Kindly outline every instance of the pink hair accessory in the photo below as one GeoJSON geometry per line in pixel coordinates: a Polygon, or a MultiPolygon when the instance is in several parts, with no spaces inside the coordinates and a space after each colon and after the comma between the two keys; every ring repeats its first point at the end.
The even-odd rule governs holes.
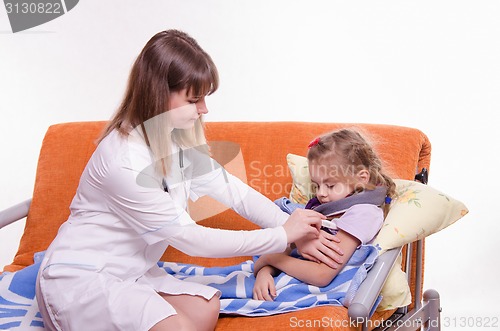
{"type": "Polygon", "coordinates": [[[316,145],[320,142],[320,137],[318,137],[316,138],[309,143],[308,148],[310,148],[316,145]]]}

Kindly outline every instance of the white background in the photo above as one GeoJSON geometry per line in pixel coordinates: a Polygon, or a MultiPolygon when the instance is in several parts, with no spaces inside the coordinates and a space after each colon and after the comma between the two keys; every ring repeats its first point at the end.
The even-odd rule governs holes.
{"type": "MultiPolygon", "coordinates": [[[[500,231],[500,217],[497,209],[499,126],[493,115],[500,110],[500,1],[494,1],[275,1],[254,0],[250,1],[197,1],[131,0],[109,1],[86,0],[58,19],[21,33],[12,34],[5,10],[0,7],[0,205],[4,209],[31,196],[40,145],[48,126],[59,122],[108,119],[117,107],[122,96],[131,64],[148,39],[159,31],[170,28],[182,29],[192,35],[213,58],[220,70],[221,84],[219,91],[208,99],[209,112],[206,121],[308,121],[384,123],[415,127],[426,133],[432,144],[431,185],[466,203],[471,212],[452,226],[428,238],[426,249],[425,288],[437,288],[442,298],[444,330],[480,329],[480,321],[468,327],[461,327],[461,319],[471,317],[500,318],[498,275],[499,263],[497,239],[500,231]]],[[[15,254],[24,224],[19,222],[0,231],[0,265],[9,264],[15,254]]]]}

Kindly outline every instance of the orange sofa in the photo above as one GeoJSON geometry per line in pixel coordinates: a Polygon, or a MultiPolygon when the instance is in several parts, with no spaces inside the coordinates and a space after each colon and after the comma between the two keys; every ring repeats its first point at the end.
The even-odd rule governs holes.
{"type": "MultiPolygon", "coordinates": [[[[369,135],[390,174],[395,178],[414,180],[416,170],[430,167],[430,144],[426,136],[417,129],[396,126],[369,124],[306,123],[292,122],[213,122],[206,124],[206,131],[214,156],[231,172],[273,200],[283,196],[288,196],[292,180],[286,162],[286,155],[290,153],[304,155],[311,140],[320,134],[343,127],[357,127],[369,135]]],[[[95,141],[106,123],[102,121],[56,124],[48,129],[41,148],[32,200],[24,205],[28,211],[25,230],[20,242],[19,249],[11,265],[5,266],[4,271],[17,271],[33,263],[33,254],[46,249],[55,235],[60,225],[69,215],[69,205],[76,190],[80,175],[96,146],[95,141]]],[[[295,312],[265,317],[221,316],[217,325],[217,330],[260,330],[264,329],[283,330],[306,328],[315,321],[327,321],[314,329],[337,330],[355,330],[363,326],[352,323],[331,321],[349,321],[348,309],[344,307],[324,306],[295,312]],[[291,326],[291,321],[298,322],[291,326]]],[[[198,201],[192,216],[206,226],[229,229],[252,229],[256,226],[231,211],[204,198],[198,201]]],[[[181,262],[209,266],[238,264],[251,257],[242,257],[219,259],[191,257],[169,247],[162,258],[166,261],[181,262]]],[[[413,302],[408,309],[421,306],[422,270],[410,274],[413,302]]],[[[390,310],[374,313],[372,320],[388,319],[396,310],[390,310]]],[[[423,262],[423,254],[413,247],[412,265],[423,262]]],[[[364,329],[372,329],[365,324],[364,329]]]]}

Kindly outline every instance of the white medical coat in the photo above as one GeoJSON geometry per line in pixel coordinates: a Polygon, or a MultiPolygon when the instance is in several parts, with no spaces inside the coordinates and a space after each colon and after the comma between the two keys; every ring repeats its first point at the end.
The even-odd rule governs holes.
{"type": "MultiPolygon", "coordinates": [[[[168,193],[164,189],[161,176],[155,173],[150,151],[136,130],[127,138],[113,130],[98,146],[84,170],[76,193],[70,207],[71,213],[47,251],[41,267],[38,286],[38,301],[44,318],[57,329],[72,330],[147,330],[161,320],[175,313],[174,309],[156,293],[201,295],[208,299],[218,294],[216,289],[203,285],[177,280],[159,268],[156,264],[169,244],[192,256],[223,257],[281,252],[287,247],[287,237],[282,225],[289,216],[269,200],[227,172],[208,156],[194,149],[184,152],[181,159],[176,153],[172,158],[171,173],[166,179],[168,193]],[[193,221],[186,210],[188,198],[195,200],[204,195],[208,195],[232,208],[238,213],[265,229],[253,231],[230,231],[213,229],[200,226],[193,221]]],[[[173,146],[174,152],[179,151],[178,146],[173,146]]]]}

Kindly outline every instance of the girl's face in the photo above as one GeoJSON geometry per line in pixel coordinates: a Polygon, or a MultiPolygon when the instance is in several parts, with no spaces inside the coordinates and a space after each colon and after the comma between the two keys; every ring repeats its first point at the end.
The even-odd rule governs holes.
{"type": "Polygon", "coordinates": [[[343,175],[342,170],[335,166],[322,164],[315,162],[311,162],[309,165],[309,169],[312,183],[313,183],[316,195],[321,204],[339,200],[346,197],[353,192],[358,186],[368,182],[369,174],[367,170],[362,170],[357,174],[353,176],[347,176],[343,175]]]}
{"type": "Polygon", "coordinates": [[[197,120],[204,114],[208,113],[205,101],[205,96],[198,96],[188,95],[187,89],[185,89],[180,91],[171,93],[170,98],[169,111],[168,109],[167,115],[172,127],[178,129],[187,129],[192,128],[197,120]]]}

